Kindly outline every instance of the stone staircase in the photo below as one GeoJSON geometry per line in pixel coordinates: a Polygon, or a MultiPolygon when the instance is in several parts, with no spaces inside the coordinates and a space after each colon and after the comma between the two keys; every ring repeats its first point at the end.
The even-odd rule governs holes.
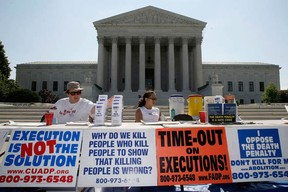
{"type": "Polygon", "coordinates": [[[244,120],[278,120],[285,117],[286,118],[288,118],[288,112],[286,111],[285,104],[274,104],[270,105],[264,104],[248,104],[246,105],[240,105],[238,108],[238,115],[244,120]]]}
{"type": "MultiPolygon", "coordinates": [[[[53,104],[34,103],[36,104],[10,104],[0,103],[0,123],[7,122],[10,120],[17,122],[39,122],[42,116],[53,104]]],[[[286,104],[275,104],[271,105],[261,104],[251,104],[247,105],[242,105],[238,106],[238,114],[242,120],[279,120],[284,117],[288,117],[288,113],[284,106],[286,104]]],[[[136,106],[125,106],[123,113],[123,122],[134,122],[136,106]]],[[[169,106],[158,106],[165,117],[169,117],[169,106]]],[[[111,110],[107,110],[107,121],[111,121],[111,110]]],[[[185,106],[185,113],[189,112],[188,111],[187,106],[185,106]]]]}
{"type": "Polygon", "coordinates": [[[4,103],[0,104],[0,123],[6,122],[10,120],[12,121],[19,122],[40,122],[40,120],[43,115],[52,105],[53,104],[44,104],[40,103],[32,104],[25,103],[21,104],[20,103],[6,104],[2,104],[4,103]]]}

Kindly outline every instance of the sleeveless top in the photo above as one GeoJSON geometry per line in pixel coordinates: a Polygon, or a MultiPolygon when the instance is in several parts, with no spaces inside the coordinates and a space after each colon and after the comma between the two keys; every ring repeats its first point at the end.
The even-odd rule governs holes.
{"type": "Polygon", "coordinates": [[[148,109],[143,106],[141,107],[140,108],[142,115],[144,123],[145,122],[157,122],[159,120],[160,112],[159,108],[155,107],[152,107],[152,109],[148,109]]]}

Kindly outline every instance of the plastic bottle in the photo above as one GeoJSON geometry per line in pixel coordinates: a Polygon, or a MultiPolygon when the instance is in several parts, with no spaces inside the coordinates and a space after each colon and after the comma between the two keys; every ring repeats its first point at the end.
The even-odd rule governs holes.
{"type": "Polygon", "coordinates": [[[175,110],[176,109],[172,108],[170,114],[171,112],[171,120],[173,120],[175,116],[175,110]]]}
{"type": "Polygon", "coordinates": [[[56,112],[56,108],[51,108],[49,111],[49,113],[53,113],[53,119],[52,124],[57,124],[58,122],[55,114],[56,112]]]}

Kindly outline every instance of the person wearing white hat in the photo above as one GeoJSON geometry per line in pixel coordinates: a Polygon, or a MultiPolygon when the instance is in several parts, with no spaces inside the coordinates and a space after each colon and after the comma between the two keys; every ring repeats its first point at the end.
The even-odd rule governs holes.
{"type": "Polygon", "coordinates": [[[95,105],[92,101],[82,98],[81,99],[81,95],[83,88],[81,88],[80,83],[75,81],[72,81],[67,84],[67,88],[66,93],[67,97],[59,100],[54,104],[50,111],[54,112],[54,117],[55,117],[58,124],[63,124],[68,122],[85,121],[90,121],[91,123],[91,119],[93,119],[95,112],[95,105]]]}

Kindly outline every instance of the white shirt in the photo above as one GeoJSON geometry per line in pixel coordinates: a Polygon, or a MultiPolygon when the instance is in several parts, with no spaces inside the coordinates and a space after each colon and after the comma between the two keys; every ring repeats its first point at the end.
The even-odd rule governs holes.
{"type": "Polygon", "coordinates": [[[91,110],[95,105],[94,103],[86,99],[82,98],[76,103],[71,103],[69,102],[69,98],[64,98],[57,101],[52,108],[55,106],[56,108],[57,109],[53,110],[54,114],[54,118],[55,116],[57,120],[57,123],[62,124],[69,122],[84,121],[89,121],[89,114],[91,117],[91,110]]]}
{"type": "Polygon", "coordinates": [[[155,107],[152,107],[152,109],[148,109],[143,106],[141,107],[140,108],[142,115],[142,117],[144,122],[157,122],[159,120],[160,112],[159,108],[155,107]]]}

